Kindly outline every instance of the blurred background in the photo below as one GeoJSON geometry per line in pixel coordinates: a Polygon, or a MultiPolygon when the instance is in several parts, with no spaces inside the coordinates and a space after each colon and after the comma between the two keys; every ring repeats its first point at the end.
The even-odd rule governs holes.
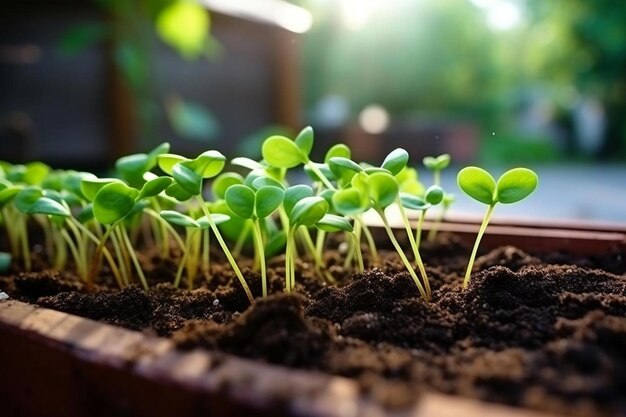
{"type": "MultiPolygon", "coordinates": [[[[443,185],[456,194],[455,176],[461,166],[476,163],[497,174],[520,164],[537,170],[541,184],[534,197],[517,206],[498,208],[498,215],[626,221],[626,2],[619,0],[31,0],[5,0],[0,18],[0,159],[15,163],[39,159],[57,168],[105,170],[121,155],[147,150],[168,140],[174,152],[192,155],[214,147],[230,157],[241,155],[259,158],[261,141],[271,133],[292,135],[308,123],[315,128],[317,157],[339,141],[351,145],[356,159],[380,162],[393,147],[406,147],[416,165],[424,156],[450,153],[455,164],[443,174],[443,185]]],[[[484,208],[460,195],[451,212],[480,213],[484,208]]],[[[428,185],[429,175],[422,167],[420,174],[428,185]]]]}

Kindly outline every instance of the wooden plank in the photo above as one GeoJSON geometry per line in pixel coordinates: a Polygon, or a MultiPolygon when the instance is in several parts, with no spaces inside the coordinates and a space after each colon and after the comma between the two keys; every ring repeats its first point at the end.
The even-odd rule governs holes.
{"type": "Polygon", "coordinates": [[[354,416],[389,417],[445,417],[449,416],[482,417],[511,416],[518,417],[545,417],[549,415],[448,396],[425,394],[413,409],[397,412],[386,411],[363,396],[356,383],[344,378],[331,376],[318,372],[295,370],[201,350],[178,352],[171,341],[16,301],[1,301],[0,306],[0,368],[3,372],[0,382],[0,402],[7,415],[36,416],[99,416],[122,415],[145,416],[188,416],[201,415],[224,416],[284,416],[288,415],[338,417],[354,416]]]}

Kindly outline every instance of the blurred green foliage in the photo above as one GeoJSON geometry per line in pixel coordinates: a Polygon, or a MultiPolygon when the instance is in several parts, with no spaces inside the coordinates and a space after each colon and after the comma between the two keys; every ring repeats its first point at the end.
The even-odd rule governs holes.
{"type": "MultiPolygon", "coordinates": [[[[539,154],[539,158],[552,159],[559,152],[552,143],[532,151],[535,141],[523,139],[512,116],[530,95],[537,91],[551,104],[555,123],[571,123],[571,112],[581,97],[594,97],[604,105],[607,122],[604,155],[626,155],[626,2],[613,0],[505,0],[518,6],[523,16],[519,24],[506,30],[496,30],[487,24],[486,10],[476,5],[482,2],[466,0],[391,0],[376,8],[363,26],[355,30],[346,25],[344,5],[350,1],[301,0],[301,4],[313,11],[315,24],[303,40],[303,63],[306,106],[311,111],[324,96],[331,94],[342,96],[347,100],[354,118],[367,104],[376,103],[388,109],[394,118],[457,120],[472,120],[484,129],[485,143],[495,147],[491,156],[502,154],[503,141],[539,154]],[[497,132],[497,139],[491,138],[491,131],[497,132]]],[[[376,1],[351,2],[357,15],[376,1]]]]}

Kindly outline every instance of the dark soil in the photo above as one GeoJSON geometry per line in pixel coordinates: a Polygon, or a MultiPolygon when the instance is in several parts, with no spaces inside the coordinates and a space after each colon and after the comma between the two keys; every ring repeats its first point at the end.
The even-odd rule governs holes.
{"type": "MultiPolygon", "coordinates": [[[[169,283],[177,264],[144,256],[149,279],[156,285],[147,293],[134,286],[120,291],[100,287],[89,293],[72,276],[46,272],[13,275],[0,280],[0,287],[13,297],[74,314],[172,338],[182,348],[202,347],[287,366],[323,371],[356,379],[364,391],[391,408],[409,406],[420,391],[429,390],[570,415],[585,416],[626,415],[626,266],[624,250],[618,250],[601,257],[581,258],[559,253],[529,255],[513,247],[501,247],[478,258],[470,287],[463,292],[460,285],[469,250],[448,236],[441,244],[423,249],[433,290],[433,302],[425,303],[395,254],[385,252],[380,266],[352,276],[341,268],[343,256],[332,250],[324,256],[341,285],[329,287],[315,278],[312,264],[300,262],[297,291],[293,294],[282,294],[283,258],[270,261],[270,298],[257,300],[251,307],[230,268],[215,263],[210,275],[195,283],[197,290],[174,289],[169,283]]],[[[256,295],[261,288],[259,275],[245,268],[244,274],[256,295]]]]}

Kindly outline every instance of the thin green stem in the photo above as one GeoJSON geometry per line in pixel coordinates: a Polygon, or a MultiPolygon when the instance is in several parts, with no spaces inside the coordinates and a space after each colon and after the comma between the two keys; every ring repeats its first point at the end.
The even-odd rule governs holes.
{"type": "Polygon", "coordinates": [[[185,267],[189,251],[190,251],[191,240],[189,235],[194,232],[188,230],[186,237],[186,243],[181,249],[183,252],[183,256],[180,261],[175,278],[174,285],[175,289],[179,287],[182,276],[182,273],[185,267]]]}
{"type": "Polygon", "coordinates": [[[439,169],[435,169],[433,173],[434,185],[440,186],[441,178],[441,172],[439,169]]]}
{"type": "Polygon", "coordinates": [[[363,257],[360,248],[360,242],[359,244],[360,239],[361,238],[357,237],[356,233],[350,233],[350,237],[351,235],[353,241],[357,259],[358,269],[361,274],[364,270],[364,266],[363,257]]]}
{"type": "Polygon", "coordinates": [[[430,243],[434,242],[439,228],[445,217],[448,207],[444,206],[443,207],[443,208],[439,210],[436,220],[432,226],[428,234],[427,239],[430,243]]]}
{"type": "MultiPolygon", "coordinates": [[[[109,233],[110,237],[114,250],[117,260],[121,278],[123,285],[122,287],[125,287],[129,285],[128,271],[125,268],[123,255],[115,233],[109,233]]],[[[109,232],[115,225],[107,227],[107,232],[105,232],[105,237],[109,232]]]]}
{"type": "MultiPolygon", "coordinates": [[[[429,298],[431,297],[431,290],[428,277],[419,250],[419,241],[413,239],[413,233],[406,212],[398,197],[397,204],[404,224],[408,239],[412,248],[416,264],[420,272],[421,277],[424,284],[425,290],[429,298]]],[[[423,220],[425,209],[420,214],[420,220],[423,220]]],[[[418,231],[421,231],[421,221],[418,224],[418,231]]]]}
{"type": "Polygon", "coordinates": [[[86,280],[86,272],[84,269],[85,266],[83,261],[82,261],[75,243],[74,243],[66,229],[61,230],[61,235],[65,241],[68,247],[69,247],[74,259],[79,277],[84,281],[86,280]]]}
{"type": "Polygon", "coordinates": [[[223,239],[220,232],[212,218],[210,213],[204,201],[200,195],[197,195],[196,198],[208,220],[210,226],[222,250],[226,256],[229,262],[241,284],[251,304],[254,300],[254,299],[246,282],[237,264],[223,239]]]}
{"type": "Polygon", "coordinates": [[[161,217],[158,213],[151,209],[145,209],[145,213],[149,214],[149,215],[157,220],[166,230],[170,232],[176,241],[178,245],[181,250],[185,247],[185,243],[184,243],[182,238],[178,232],[166,221],[161,217]]]}
{"type": "MultiPolygon", "coordinates": [[[[107,248],[103,246],[102,253],[103,253],[120,288],[123,288],[123,283],[121,275],[119,270],[112,256],[107,248]]],[[[93,241],[96,245],[100,244],[101,240],[97,237],[88,229],[75,219],[73,217],[69,217],[70,222],[74,224],[77,228],[83,232],[87,238],[93,241]]],[[[88,280],[91,279],[91,275],[92,271],[89,271],[88,280]]],[[[92,261],[96,258],[92,258],[92,261]]]]}
{"type": "Polygon", "coordinates": [[[239,257],[252,227],[252,220],[245,220],[243,228],[237,240],[233,249],[232,253],[234,257],[239,257]]]}
{"type": "Polygon", "coordinates": [[[376,209],[383,222],[384,226],[389,238],[401,259],[415,283],[423,299],[427,301],[429,300],[429,297],[411,265],[398,242],[391,228],[388,223],[387,219],[382,209],[376,209]]]}
{"type": "Polygon", "coordinates": [[[471,274],[473,267],[474,262],[476,257],[479,245],[482,238],[490,220],[495,204],[491,204],[493,205],[489,205],[478,233],[471,255],[469,260],[468,265],[463,283],[463,287],[465,290],[468,286],[471,278],[471,274]]]}
{"type": "Polygon", "coordinates": [[[327,188],[331,190],[335,190],[336,189],[317,167],[313,162],[309,160],[306,165],[310,168],[327,188]]]}
{"type": "Polygon", "coordinates": [[[258,258],[260,262],[261,275],[262,283],[262,295],[264,298],[267,297],[267,277],[264,247],[263,239],[258,218],[253,221],[253,235],[256,248],[256,252],[258,253],[258,258]]]}
{"type": "Polygon", "coordinates": [[[205,275],[209,273],[210,259],[210,254],[209,250],[210,246],[210,233],[208,228],[203,230],[202,256],[202,271],[205,275]]]}
{"type": "Polygon", "coordinates": [[[418,248],[420,248],[419,247],[421,243],[421,239],[423,224],[425,217],[426,211],[428,210],[421,210],[419,215],[418,222],[416,229],[415,238],[415,242],[418,248]]]}
{"type": "Polygon", "coordinates": [[[355,221],[361,222],[363,233],[365,235],[372,259],[373,264],[379,264],[379,257],[375,242],[371,233],[369,229],[363,220],[361,216],[357,216],[359,217],[355,217],[355,221]]]}
{"type": "Polygon", "coordinates": [[[121,227],[121,234],[124,241],[128,250],[128,254],[133,263],[138,274],[141,282],[144,288],[144,290],[148,291],[149,287],[143,271],[135,253],[125,227],[121,227]]]}

